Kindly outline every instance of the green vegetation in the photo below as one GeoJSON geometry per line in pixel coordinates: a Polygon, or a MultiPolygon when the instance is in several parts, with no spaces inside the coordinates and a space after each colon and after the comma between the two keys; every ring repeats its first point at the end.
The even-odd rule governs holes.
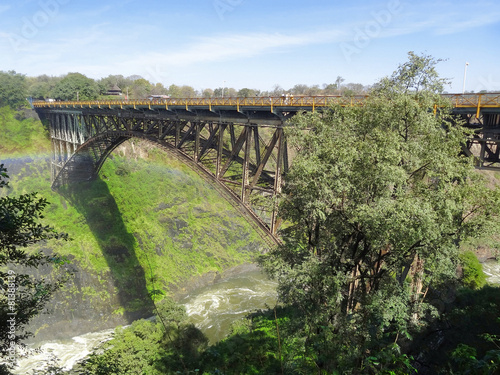
{"type": "MultiPolygon", "coordinates": [[[[189,169],[157,149],[135,141],[116,151],[104,166],[98,180],[68,187],[59,196],[49,190],[47,162],[40,160],[18,169],[12,182],[14,192],[38,190],[54,203],[47,211],[46,222],[71,233],[74,241],[65,246],[56,244],[53,249],[71,259],[87,277],[66,285],[61,300],[67,308],[89,306],[131,319],[155,310],[157,321],[136,321],[130,328],[117,330],[114,339],[102,345],[74,371],[87,374],[262,374],[413,374],[421,370],[437,374],[497,373],[500,367],[500,289],[484,285],[484,275],[473,253],[463,252],[462,243],[470,248],[481,235],[493,243],[499,228],[500,191],[475,172],[471,160],[460,153],[468,135],[449,114],[449,104],[439,95],[446,81],[438,77],[435,67],[439,60],[410,53],[409,60],[375,86],[361,107],[334,107],[330,111],[296,115],[287,129],[288,141],[298,150],[280,200],[281,215],[287,223],[281,233],[284,243],[258,258],[265,271],[278,280],[279,307],[254,314],[234,325],[231,336],[209,347],[206,338],[186,320],[185,312],[168,297],[171,292],[181,288],[189,277],[251,260],[262,244],[235,211],[189,169]],[[463,278],[456,276],[461,265],[463,278]]],[[[138,77],[134,81],[145,93],[152,88],[138,77]]],[[[324,88],[336,91],[343,80],[339,77],[336,84],[324,88]]],[[[309,89],[296,85],[297,93],[309,89]]]]}
{"type": "MultiPolygon", "coordinates": [[[[69,259],[75,274],[54,297],[58,308],[52,311],[51,323],[46,325],[43,317],[36,321],[33,329],[40,335],[64,332],[71,321],[80,319],[79,329],[83,332],[130,322],[142,316],[150,316],[154,308],[153,300],[159,301],[167,295],[186,292],[192,280],[209,272],[215,275],[233,266],[252,261],[265,246],[259,236],[237,210],[188,167],[153,146],[142,143],[128,143],[109,159],[102,168],[101,178],[88,184],[73,187],[60,195],[50,190],[50,164],[48,158],[51,148],[47,130],[27,108],[16,109],[7,106],[0,108],[0,122],[4,135],[0,147],[0,157],[7,162],[12,179],[9,188],[4,190],[3,195],[25,194],[35,191],[49,203],[43,219],[44,225],[53,226],[71,234],[73,241],[63,244],[42,244],[29,247],[31,252],[52,250],[69,259]]],[[[54,90],[61,80],[40,76],[40,90],[54,90]]],[[[55,276],[42,271],[37,275],[49,279],[55,276]]],[[[30,78],[30,87],[38,82],[30,78]]],[[[16,79],[25,79],[20,74],[16,79]]]]}
{"type": "MultiPolygon", "coordinates": [[[[410,338],[425,327],[439,312],[427,297],[430,292],[455,283],[460,241],[484,233],[495,234],[498,226],[500,191],[490,189],[474,170],[470,160],[459,154],[467,136],[462,128],[454,124],[439,93],[444,84],[435,71],[436,59],[410,53],[408,62],[404,64],[390,77],[382,80],[361,107],[338,107],[327,113],[313,113],[294,116],[287,138],[299,151],[287,176],[280,213],[292,224],[283,231],[284,244],[263,257],[262,263],[266,270],[278,280],[279,301],[300,310],[303,321],[304,352],[315,354],[315,363],[320,372],[358,373],[369,362],[371,367],[367,374],[387,369],[382,361],[390,353],[397,354],[410,338]],[[441,108],[436,114],[430,110],[438,102],[441,108]]],[[[395,369],[407,358],[389,358],[395,369]]]]}
{"type": "Polygon", "coordinates": [[[9,106],[14,109],[21,107],[26,104],[26,95],[27,85],[25,76],[14,71],[10,71],[6,72],[0,71],[0,108],[5,106],[9,106]]]}
{"type": "Polygon", "coordinates": [[[21,167],[12,178],[12,193],[37,190],[51,203],[46,213],[45,222],[71,234],[74,241],[63,245],[55,245],[54,250],[64,256],[68,256],[78,269],[76,284],[81,277],[92,278],[81,287],[69,282],[59,295],[65,309],[76,309],[77,300],[95,311],[122,313],[129,322],[133,316],[150,314],[152,310],[151,296],[160,301],[163,295],[182,291],[186,282],[208,272],[216,273],[245,262],[251,262],[265,245],[244,218],[189,168],[157,149],[146,150],[145,145],[135,144],[134,148],[137,152],[148,153],[147,159],[136,159],[130,145],[113,155],[105,164],[98,180],[77,186],[59,195],[50,190],[50,169],[46,160],[39,159],[21,167]]]}
{"type": "MultiPolygon", "coordinates": [[[[33,317],[40,313],[47,304],[55,291],[59,289],[64,281],[64,277],[56,272],[50,281],[33,275],[33,270],[47,266],[61,266],[65,260],[54,254],[39,251],[30,253],[26,249],[30,245],[57,239],[67,239],[67,235],[58,233],[52,228],[41,223],[43,213],[48,203],[46,199],[39,197],[36,192],[17,196],[0,197],[0,285],[3,292],[0,296],[0,357],[3,361],[0,365],[0,374],[8,373],[8,369],[14,366],[18,355],[16,345],[20,345],[31,334],[26,331],[26,327],[33,317]]],[[[0,164],[0,188],[6,188],[8,176],[3,164],[0,164]]]]}
{"type": "Polygon", "coordinates": [[[128,329],[116,328],[114,339],[103,344],[97,351],[82,362],[78,368],[88,374],[116,375],[125,374],[166,374],[180,372],[185,372],[189,369],[194,369],[204,349],[207,345],[207,340],[199,330],[187,322],[187,315],[184,309],[170,300],[166,300],[159,305],[156,322],[141,320],[134,322],[128,329]]]}
{"type": "Polygon", "coordinates": [[[272,90],[264,91],[257,89],[243,88],[239,90],[229,87],[220,87],[213,89],[208,88],[198,91],[187,85],[180,86],[173,84],[167,87],[160,83],[152,83],[138,75],[126,77],[119,75],[112,75],[96,80],[87,77],[80,73],[71,73],[58,77],[43,75],[35,77],[26,77],[13,71],[6,72],[0,71],[0,108],[7,105],[17,109],[27,105],[27,97],[31,97],[37,100],[55,99],[60,100],[77,100],[139,99],[143,99],[151,95],[167,95],[174,98],[205,97],[260,97],[279,96],[287,94],[294,95],[343,95],[348,96],[367,93],[369,88],[357,83],[341,84],[345,80],[341,77],[337,77],[336,83],[309,86],[304,84],[297,84],[286,90],[277,84],[272,90]],[[118,88],[122,95],[109,95],[109,90],[118,88]]]}
{"type": "Polygon", "coordinates": [[[0,119],[3,135],[0,145],[0,158],[4,159],[16,157],[23,157],[29,155],[49,154],[51,146],[47,130],[42,126],[41,122],[31,117],[24,117],[24,111],[20,112],[14,110],[8,106],[0,108],[0,119]]]}
{"type": "Polygon", "coordinates": [[[459,256],[462,267],[462,283],[466,286],[472,289],[478,289],[483,287],[486,283],[486,274],[482,271],[482,266],[477,258],[474,253],[470,251],[467,251],[460,254],[459,256]]]}
{"type": "Polygon", "coordinates": [[[99,89],[95,81],[79,73],[70,73],[57,82],[51,94],[55,99],[64,100],[96,100],[99,95],[99,89]]]}

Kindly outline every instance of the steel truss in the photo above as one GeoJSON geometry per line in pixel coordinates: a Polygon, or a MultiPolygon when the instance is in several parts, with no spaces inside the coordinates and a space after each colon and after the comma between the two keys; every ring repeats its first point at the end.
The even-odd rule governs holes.
{"type": "Polygon", "coordinates": [[[281,192],[282,178],[289,166],[287,147],[283,131],[283,125],[264,126],[250,123],[241,124],[230,122],[223,122],[199,118],[187,119],[168,117],[161,113],[150,114],[122,111],[118,113],[114,111],[57,111],[47,113],[50,124],[53,149],[52,166],[52,188],[56,190],[62,185],[95,179],[105,160],[118,145],[131,138],[142,138],[159,144],[177,153],[183,160],[216,182],[241,205],[245,207],[252,219],[276,241],[276,235],[279,223],[275,196],[281,192]]]}
{"type": "MultiPolygon", "coordinates": [[[[49,120],[52,140],[52,189],[74,182],[90,180],[96,177],[105,160],[118,145],[131,138],[142,138],[159,144],[168,149],[172,150],[196,171],[213,180],[222,193],[230,196],[253,220],[274,242],[278,241],[276,235],[280,220],[277,215],[276,196],[280,193],[284,176],[289,168],[289,154],[283,131],[283,122],[298,111],[309,111],[326,105],[335,98],[326,97],[312,98],[299,97],[295,98],[280,98],[238,99],[214,99],[205,103],[205,99],[173,99],[164,103],[143,102],[95,102],[55,103],[35,102],[34,106],[41,117],[49,120]]],[[[472,96],[454,94],[454,113],[461,116],[466,126],[474,130],[473,135],[464,147],[465,153],[476,158],[478,169],[500,169],[500,94],[486,94],[472,96]]],[[[342,105],[356,105],[352,102],[342,105]]]]}
{"type": "Polygon", "coordinates": [[[480,169],[484,169],[499,170],[500,166],[500,113],[489,113],[482,111],[479,116],[472,114],[463,114],[462,118],[465,122],[465,126],[473,130],[473,133],[466,145],[466,153],[470,156],[476,157],[476,166],[480,169]]]}

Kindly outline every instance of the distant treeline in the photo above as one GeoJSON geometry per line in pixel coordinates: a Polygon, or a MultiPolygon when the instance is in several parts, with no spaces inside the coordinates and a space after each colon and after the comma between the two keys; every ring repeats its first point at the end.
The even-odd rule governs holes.
{"type": "Polygon", "coordinates": [[[167,87],[160,83],[153,83],[138,75],[126,77],[122,75],[113,75],[97,80],[87,77],[80,73],[70,73],[57,77],[45,75],[31,77],[11,71],[5,72],[0,70],[0,105],[10,105],[14,107],[25,102],[27,96],[35,99],[76,100],[94,100],[113,97],[112,93],[119,93],[121,97],[127,97],[131,99],[145,98],[151,95],[166,95],[172,97],[244,97],[294,95],[348,95],[365,94],[370,90],[370,86],[365,86],[359,83],[345,83],[342,77],[337,77],[334,83],[315,85],[297,84],[288,90],[276,84],[272,90],[266,91],[254,88],[242,88],[238,90],[231,87],[208,88],[199,90],[187,85],[180,86],[172,84],[167,87]],[[9,87],[9,90],[4,90],[4,87],[9,87]]]}
{"type": "Polygon", "coordinates": [[[286,89],[278,85],[267,91],[254,88],[242,88],[238,90],[231,87],[206,88],[201,90],[197,90],[189,85],[180,86],[172,84],[167,87],[160,83],[153,83],[138,75],[134,75],[126,77],[122,75],[113,75],[97,80],[87,77],[80,73],[70,73],[60,76],[41,75],[36,77],[31,77],[12,71],[0,71],[0,107],[9,105],[13,108],[18,108],[27,104],[26,98],[30,97],[39,100],[93,100],[115,98],[142,99],[152,95],[164,95],[174,98],[205,97],[249,97],[295,95],[341,95],[348,96],[366,94],[375,86],[369,86],[358,83],[344,83],[345,79],[338,75],[334,83],[314,84],[316,85],[297,84],[290,88],[286,89]]]}

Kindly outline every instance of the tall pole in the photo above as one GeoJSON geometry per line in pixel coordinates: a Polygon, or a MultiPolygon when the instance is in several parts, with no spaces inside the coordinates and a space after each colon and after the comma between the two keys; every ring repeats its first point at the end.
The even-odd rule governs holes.
{"type": "Polygon", "coordinates": [[[465,64],[464,72],[463,85],[463,90],[462,92],[464,95],[465,91],[465,87],[466,77],[467,67],[469,64],[467,61],[465,64]]]}
{"type": "Polygon", "coordinates": [[[226,81],[224,81],[222,91],[222,99],[224,96],[224,88],[226,81]]]}

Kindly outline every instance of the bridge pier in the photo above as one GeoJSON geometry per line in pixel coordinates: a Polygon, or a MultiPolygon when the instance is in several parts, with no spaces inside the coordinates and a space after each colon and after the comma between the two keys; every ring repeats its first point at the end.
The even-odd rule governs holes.
{"type": "Polygon", "coordinates": [[[49,114],[50,131],[52,146],[51,175],[51,181],[54,182],[66,163],[70,160],[71,156],[75,154],[78,149],[86,140],[86,131],[84,123],[82,123],[81,118],[77,112],[65,111],[55,112],[49,114]]]}

